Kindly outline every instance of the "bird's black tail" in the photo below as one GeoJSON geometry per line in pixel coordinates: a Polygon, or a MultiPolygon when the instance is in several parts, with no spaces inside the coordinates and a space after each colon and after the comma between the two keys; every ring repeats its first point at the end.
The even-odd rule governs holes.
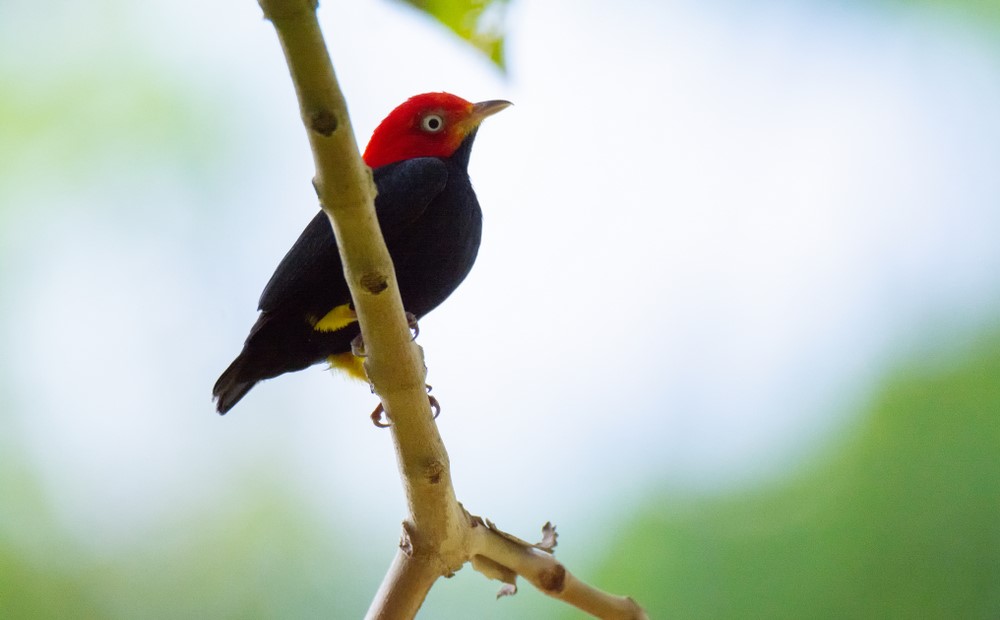
{"type": "Polygon", "coordinates": [[[219,414],[224,415],[244,397],[257,383],[259,379],[248,379],[244,372],[245,358],[242,352],[220,376],[213,388],[213,397],[216,402],[216,407],[219,414]]]}

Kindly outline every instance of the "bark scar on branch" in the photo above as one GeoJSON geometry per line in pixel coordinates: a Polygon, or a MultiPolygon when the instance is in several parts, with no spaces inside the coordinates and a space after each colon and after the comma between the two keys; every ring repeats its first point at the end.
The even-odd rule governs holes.
{"type": "Polygon", "coordinates": [[[325,109],[314,110],[310,115],[310,121],[309,125],[312,130],[327,138],[334,133],[338,127],[338,123],[336,115],[330,111],[325,109]]]}

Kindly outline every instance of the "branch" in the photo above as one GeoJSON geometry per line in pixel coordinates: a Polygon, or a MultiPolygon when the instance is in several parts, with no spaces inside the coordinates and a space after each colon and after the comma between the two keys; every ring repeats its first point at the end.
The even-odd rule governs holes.
{"type": "MultiPolygon", "coordinates": [[[[649,620],[646,612],[631,598],[608,594],[581,581],[556,560],[552,552],[554,545],[554,527],[547,523],[544,529],[548,538],[551,528],[552,543],[532,545],[503,532],[487,521],[477,520],[479,525],[473,529],[472,542],[473,563],[480,571],[507,582],[510,586],[514,586],[512,579],[506,579],[493,573],[499,568],[521,576],[530,582],[543,593],[572,605],[596,617],[608,620],[649,620]],[[489,559],[486,568],[477,564],[477,560],[482,563],[482,558],[489,559]]],[[[511,590],[501,590],[501,595],[515,592],[511,590]]]]}
{"type": "Polygon", "coordinates": [[[301,114],[314,157],[316,172],[314,183],[321,205],[329,218],[339,247],[345,276],[351,291],[367,352],[366,368],[389,412],[405,410],[408,405],[430,414],[424,386],[424,367],[420,350],[411,340],[391,262],[374,211],[375,188],[370,171],[361,158],[350,122],[346,103],[337,82],[316,17],[314,0],[259,0],[266,18],[273,23],[284,51],[299,100],[301,114]]]}
{"type": "Polygon", "coordinates": [[[265,16],[274,25],[291,73],[316,168],[314,186],[335,235],[365,344],[365,369],[389,419],[409,509],[399,550],[368,612],[367,618],[405,619],[414,617],[437,577],[451,575],[470,560],[479,571],[512,583],[514,574],[520,574],[548,594],[604,618],[645,618],[634,601],[608,595],[576,580],[553,557],[491,527],[484,527],[485,522],[468,514],[457,500],[452,483],[448,456],[432,416],[426,390],[422,350],[413,341],[405,317],[393,266],[374,212],[375,189],[372,176],[359,153],[345,104],[316,17],[316,0],[259,0],[265,16]]]}
{"type": "MultiPolygon", "coordinates": [[[[425,386],[425,370],[421,349],[413,342],[405,316],[391,260],[380,231],[374,209],[375,190],[371,174],[359,154],[347,110],[315,14],[316,3],[308,0],[259,0],[265,16],[273,23],[286,56],[316,165],[315,186],[322,206],[331,221],[365,344],[366,371],[389,419],[410,511],[408,545],[411,555],[436,559],[431,563],[437,576],[454,573],[466,560],[462,553],[467,521],[453,491],[448,456],[433,419],[425,386]]],[[[393,569],[406,565],[396,561],[393,569]]],[[[382,587],[380,593],[392,590],[382,587]]]]}
{"type": "Polygon", "coordinates": [[[408,548],[404,535],[404,539],[387,574],[373,600],[374,601],[366,616],[366,620],[394,620],[398,618],[414,618],[433,584],[440,576],[432,561],[425,556],[414,556],[408,548]]]}

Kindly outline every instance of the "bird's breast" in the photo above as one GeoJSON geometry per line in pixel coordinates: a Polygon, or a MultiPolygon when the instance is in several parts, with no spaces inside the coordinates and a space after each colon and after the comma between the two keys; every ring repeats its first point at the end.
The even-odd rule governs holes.
{"type": "Polygon", "coordinates": [[[417,316],[422,316],[444,301],[467,276],[475,261],[481,240],[482,214],[475,196],[470,187],[448,187],[431,205],[406,235],[402,235],[389,248],[393,259],[405,309],[417,316]]]}

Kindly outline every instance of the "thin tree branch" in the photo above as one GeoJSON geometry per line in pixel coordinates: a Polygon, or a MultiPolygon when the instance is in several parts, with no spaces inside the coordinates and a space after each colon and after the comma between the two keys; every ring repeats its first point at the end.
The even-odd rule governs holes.
{"type": "Polygon", "coordinates": [[[314,186],[335,234],[364,341],[367,373],[392,424],[391,429],[410,513],[398,552],[368,612],[367,618],[402,620],[414,617],[438,576],[450,575],[471,560],[479,571],[512,582],[514,573],[522,575],[542,590],[603,618],[645,618],[632,600],[608,595],[576,580],[552,556],[485,525],[483,520],[470,516],[458,502],[453,488],[448,456],[432,416],[426,391],[422,351],[411,339],[392,264],[374,210],[375,189],[371,173],[360,156],[343,97],[317,21],[315,0],[259,0],[265,16],[274,25],[291,73],[316,167],[314,186]]]}
{"type": "Polygon", "coordinates": [[[563,564],[557,561],[551,552],[545,551],[500,531],[491,524],[482,523],[473,529],[471,539],[473,557],[479,556],[488,558],[493,565],[499,565],[524,578],[545,594],[570,604],[596,617],[608,620],[648,620],[647,614],[633,599],[606,593],[581,581],[568,571],[563,564]]]}
{"type": "MultiPolygon", "coordinates": [[[[375,190],[369,169],[360,157],[346,107],[315,15],[316,2],[308,0],[259,0],[266,18],[274,25],[285,55],[300,104],[300,110],[314,156],[316,171],[314,185],[335,234],[363,336],[366,355],[365,368],[389,418],[410,512],[407,528],[409,542],[403,549],[434,567],[437,576],[454,573],[465,561],[463,540],[468,528],[466,518],[456,499],[452,485],[448,456],[433,420],[425,387],[425,369],[421,350],[411,339],[391,261],[380,231],[374,209],[375,190]]],[[[368,615],[383,618],[379,602],[392,588],[382,588],[368,615]]],[[[407,582],[391,574],[410,564],[396,561],[385,583],[407,582]]],[[[421,595],[412,607],[416,610],[423,599],[421,595]]]]}

